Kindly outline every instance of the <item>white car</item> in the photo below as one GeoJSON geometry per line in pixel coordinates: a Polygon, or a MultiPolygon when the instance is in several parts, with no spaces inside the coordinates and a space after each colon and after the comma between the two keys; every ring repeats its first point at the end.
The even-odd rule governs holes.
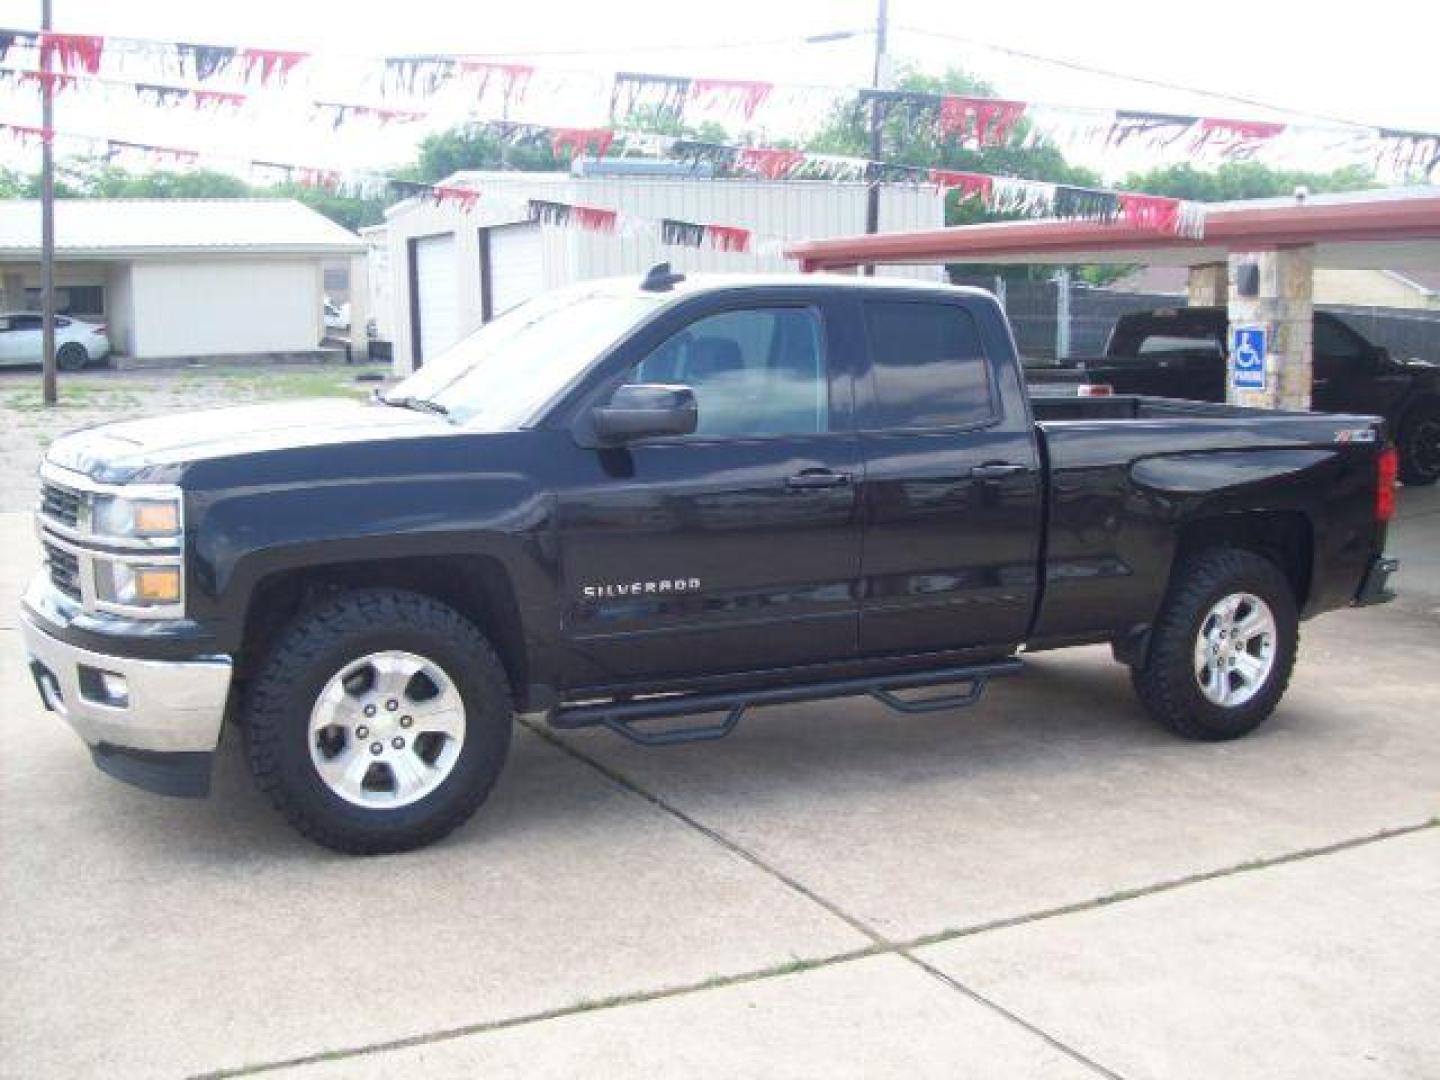
{"type": "MultiPolygon", "coordinates": [[[[59,368],[66,371],[77,371],[109,355],[111,347],[104,325],[85,322],[69,316],[56,315],[55,322],[56,360],[59,368]]],[[[40,364],[42,360],[42,317],[38,312],[0,313],[0,366],[40,364]]]]}

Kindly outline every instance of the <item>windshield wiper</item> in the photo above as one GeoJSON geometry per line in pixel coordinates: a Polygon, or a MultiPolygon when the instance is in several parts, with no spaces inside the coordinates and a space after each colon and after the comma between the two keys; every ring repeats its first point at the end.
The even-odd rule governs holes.
{"type": "Polygon", "coordinates": [[[445,417],[449,417],[449,409],[445,406],[432,400],[413,396],[396,397],[389,397],[376,393],[375,399],[385,405],[404,408],[433,414],[445,417]]]}

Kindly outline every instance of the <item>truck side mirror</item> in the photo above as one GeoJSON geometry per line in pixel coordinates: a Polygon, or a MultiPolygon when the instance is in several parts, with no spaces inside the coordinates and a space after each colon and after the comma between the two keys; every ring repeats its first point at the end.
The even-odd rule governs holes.
{"type": "Polygon", "coordinates": [[[692,434],[697,429],[698,407],[693,390],[689,386],[658,384],[628,384],[618,388],[607,404],[595,407],[591,414],[595,435],[608,442],[621,442],[644,438],[692,434]]]}

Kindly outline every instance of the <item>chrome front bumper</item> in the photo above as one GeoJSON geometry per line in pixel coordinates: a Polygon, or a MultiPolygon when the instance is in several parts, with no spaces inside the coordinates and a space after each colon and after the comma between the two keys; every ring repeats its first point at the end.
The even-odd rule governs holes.
{"type": "Polygon", "coordinates": [[[31,612],[22,608],[21,627],[32,670],[44,705],[61,716],[92,748],[103,747],[164,753],[213,751],[218,743],[230,689],[233,664],[228,656],[184,661],[143,660],[92,652],[51,637],[31,612]],[[123,704],[106,703],[97,696],[98,672],[124,677],[128,700],[123,704]],[[84,668],[96,673],[81,675],[84,668]]]}

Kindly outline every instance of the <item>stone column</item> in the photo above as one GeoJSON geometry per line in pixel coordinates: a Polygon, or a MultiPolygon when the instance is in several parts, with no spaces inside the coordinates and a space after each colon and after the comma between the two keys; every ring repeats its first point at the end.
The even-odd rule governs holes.
{"type": "Polygon", "coordinates": [[[1233,404],[1286,409],[1310,409],[1312,379],[1313,293],[1314,252],[1310,245],[1249,253],[1231,253],[1229,260],[1228,320],[1231,342],[1236,327],[1261,327],[1268,335],[1264,389],[1238,389],[1233,386],[1234,355],[1230,360],[1227,375],[1227,400],[1233,404]],[[1240,296],[1252,264],[1257,270],[1256,296],[1240,296]]]}
{"type": "Polygon", "coordinates": [[[1215,307],[1227,305],[1229,296],[1228,267],[1226,263],[1211,263],[1193,266],[1189,268],[1187,292],[1187,304],[1193,307],[1215,307]]]}

